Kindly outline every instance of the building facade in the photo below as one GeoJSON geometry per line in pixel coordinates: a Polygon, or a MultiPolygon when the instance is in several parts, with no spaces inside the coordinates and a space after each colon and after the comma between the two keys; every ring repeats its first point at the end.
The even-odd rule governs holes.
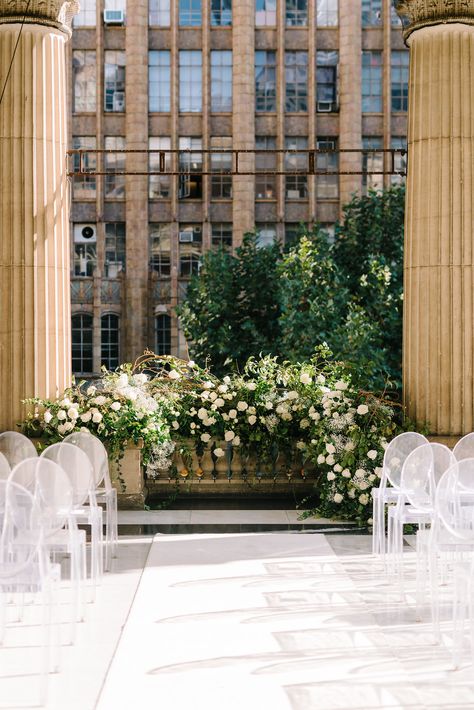
{"type": "Polygon", "coordinates": [[[202,252],[221,245],[230,249],[237,247],[246,231],[258,229],[260,243],[294,240],[300,223],[319,223],[331,232],[344,204],[357,192],[391,183],[393,176],[333,175],[202,176],[200,172],[233,166],[229,153],[205,153],[209,150],[240,149],[240,171],[306,169],[308,157],[304,151],[320,148],[342,150],[372,149],[370,154],[351,152],[318,154],[316,168],[343,172],[389,170],[391,157],[376,150],[405,147],[408,93],[408,50],[404,47],[399,21],[388,0],[305,0],[81,0],[81,11],[75,18],[70,53],[70,148],[112,151],[84,154],[82,163],[91,170],[126,169],[127,176],[93,175],[72,178],[71,235],[73,372],[87,376],[136,358],[146,349],[186,356],[186,346],[173,309],[183,299],[190,276],[198,269],[202,252]],[[186,171],[182,176],[146,175],[159,169],[160,151],[170,169],[186,171]]]}

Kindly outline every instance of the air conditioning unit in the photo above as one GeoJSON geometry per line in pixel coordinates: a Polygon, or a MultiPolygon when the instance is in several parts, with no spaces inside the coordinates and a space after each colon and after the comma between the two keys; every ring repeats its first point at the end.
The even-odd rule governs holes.
{"type": "Polygon", "coordinates": [[[124,25],[125,21],[125,14],[123,10],[106,9],[103,16],[104,18],[104,24],[111,25],[124,25]]]}
{"type": "Polygon", "coordinates": [[[331,112],[334,110],[334,106],[333,102],[327,101],[318,101],[317,104],[317,112],[331,112]]]}
{"type": "Polygon", "coordinates": [[[189,231],[183,231],[179,232],[179,242],[184,243],[189,243],[193,242],[193,236],[194,236],[193,232],[189,231]]]}
{"type": "Polygon", "coordinates": [[[113,110],[119,112],[123,112],[125,109],[125,96],[124,92],[115,92],[113,96],[113,110]]]}
{"type": "Polygon", "coordinates": [[[97,240],[96,237],[96,224],[74,224],[74,243],[79,244],[95,244],[97,240]]]}

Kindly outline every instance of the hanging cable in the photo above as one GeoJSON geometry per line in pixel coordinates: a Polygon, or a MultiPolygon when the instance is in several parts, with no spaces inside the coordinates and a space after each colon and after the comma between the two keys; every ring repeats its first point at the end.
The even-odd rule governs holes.
{"type": "Polygon", "coordinates": [[[26,19],[31,0],[27,0],[27,2],[24,14],[12,56],[0,97],[0,105],[1,105],[6,89],[7,85],[11,72],[18,46],[22,32],[26,19]]]}

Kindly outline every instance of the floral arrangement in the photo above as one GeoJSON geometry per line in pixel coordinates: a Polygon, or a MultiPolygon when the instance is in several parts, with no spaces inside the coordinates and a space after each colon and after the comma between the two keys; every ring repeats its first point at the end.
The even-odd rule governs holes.
{"type": "Polygon", "coordinates": [[[178,477],[176,466],[170,459],[175,448],[185,462],[185,475],[203,475],[199,469],[194,470],[190,450],[197,452],[198,458],[209,451],[215,461],[238,450],[243,463],[252,457],[258,468],[266,468],[273,476],[286,471],[297,461],[302,475],[311,470],[316,472],[315,507],[303,515],[315,513],[362,521],[371,518],[371,490],[380,477],[384,450],[388,441],[399,430],[398,415],[392,403],[355,388],[343,363],[334,362],[325,348],[321,347],[310,361],[297,364],[282,362],[269,356],[248,361],[243,371],[217,379],[209,370],[171,356],[157,356],[148,352],[132,366],[123,366],[118,373],[106,373],[96,385],[76,384],[58,401],[30,400],[38,409],[28,425],[39,427],[47,440],[57,440],[73,429],[87,428],[103,439],[112,453],[118,455],[128,441],[144,441],[144,459],[147,475],[153,477],[165,470],[178,477]]]}

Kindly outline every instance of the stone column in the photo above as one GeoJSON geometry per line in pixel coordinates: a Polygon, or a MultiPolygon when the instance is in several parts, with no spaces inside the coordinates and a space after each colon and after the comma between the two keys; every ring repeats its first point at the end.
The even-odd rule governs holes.
{"type": "Polygon", "coordinates": [[[70,22],[76,9],[75,2],[31,0],[25,17],[25,1],[0,0],[0,93],[5,88],[0,108],[0,430],[14,429],[27,411],[21,400],[30,397],[58,397],[71,382],[70,279],[68,194],[66,155],[67,145],[65,44],[70,34],[70,22]],[[9,79],[7,74],[18,38],[18,43],[9,79]]]}
{"type": "MultiPolygon", "coordinates": [[[[254,33],[255,13],[254,0],[242,0],[233,4],[233,149],[255,150],[255,93],[254,60],[254,33]]],[[[245,233],[252,230],[255,225],[255,180],[253,176],[233,177],[233,237],[234,247],[239,246],[245,233]]],[[[254,153],[239,155],[239,169],[243,171],[253,171],[255,163],[254,153]]]]}
{"type": "Polygon", "coordinates": [[[474,53],[474,3],[457,0],[448,3],[443,0],[403,0],[397,9],[403,21],[405,41],[411,50],[410,72],[408,145],[409,155],[405,232],[405,278],[403,369],[404,399],[409,415],[419,424],[427,424],[431,433],[437,436],[458,436],[473,430],[473,331],[474,323],[473,236],[473,190],[474,86],[472,72],[474,53]]]}

